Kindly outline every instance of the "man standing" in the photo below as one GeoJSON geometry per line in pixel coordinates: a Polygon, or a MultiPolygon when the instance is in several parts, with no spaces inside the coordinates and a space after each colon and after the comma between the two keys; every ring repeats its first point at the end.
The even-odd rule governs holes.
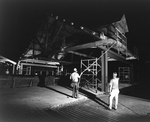
{"type": "Polygon", "coordinates": [[[115,98],[115,110],[117,110],[118,102],[119,88],[119,78],[117,78],[117,73],[115,72],[113,73],[113,77],[110,81],[109,86],[110,97],[109,95],[109,108],[111,111],[112,107],[113,98],[115,98]]]}
{"type": "Polygon", "coordinates": [[[77,74],[77,70],[78,69],[74,68],[74,72],[70,75],[70,78],[72,81],[73,88],[72,95],[73,98],[78,98],[79,82],[79,79],[80,77],[78,73],[77,74]]]}

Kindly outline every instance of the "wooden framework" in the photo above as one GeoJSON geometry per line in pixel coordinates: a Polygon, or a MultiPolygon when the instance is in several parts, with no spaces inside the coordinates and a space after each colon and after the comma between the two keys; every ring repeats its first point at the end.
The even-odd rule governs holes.
{"type": "Polygon", "coordinates": [[[101,82],[99,75],[100,77],[101,67],[100,61],[97,60],[97,58],[94,59],[87,59],[81,60],[81,72],[82,72],[86,69],[88,68],[88,70],[82,75],[81,80],[82,82],[80,84],[81,87],[85,87],[90,90],[91,90],[96,93],[97,93],[98,87],[98,82],[101,82]]]}

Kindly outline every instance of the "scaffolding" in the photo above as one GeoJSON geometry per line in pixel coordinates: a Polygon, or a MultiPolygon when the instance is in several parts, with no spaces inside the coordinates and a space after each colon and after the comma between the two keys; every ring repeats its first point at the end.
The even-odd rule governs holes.
{"type": "Polygon", "coordinates": [[[119,69],[118,73],[119,72],[120,83],[125,83],[130,84],[130,67],[119,67],[118,71],[119,69]]]}
{"type": "MultiPolygon", "coordinates": [[[[81,60],[81,72],[80,76],[82,76],[80,81],[83,81],[81,82],[80,83],[80,87],[85,87],[85,88],[90,90],[96,93],[97,93],[98,87],[98,82],[102,83],[102,87],[103,87],[104,83],[101,82],[105,82],[103,80],[107,81],[106,77],[101,78],[100,70],[101,71],[105,74],[102,75],[106,75],[104,71],[104,68],[107,72],[106,63],[107,65],[106,61],[107,63],[107,53],[116,43],[117,42],[113,43],[104,53],[102,50],[102,55],[100,57],[93,59],[89,59],[81,60]],[[102,80],[102,81],[99,79],[100,77],[102,80]],[[101,66],[101,62],[102,60],[102,64],[101,66]]],[[[104,91],[104,88],[102,88],[103,89],[104,91]]]]}
{"type": "Polygon", "coordinates": [[[97,60],[97,58],[93,59],[89,59],[81,60],[81,72],[85,71],[81,78],[82,83],[81,81],[80,86],[83,87],[84,87],[90,90],[92,90],[92,91],[97,93],[98,83],[99,82],[101,82],[100,78],[99,80],[100,76],[101,66],[100,61],[97,60]],[[88,70],[85,69],[89,68],[88,69],[88,70]]]}

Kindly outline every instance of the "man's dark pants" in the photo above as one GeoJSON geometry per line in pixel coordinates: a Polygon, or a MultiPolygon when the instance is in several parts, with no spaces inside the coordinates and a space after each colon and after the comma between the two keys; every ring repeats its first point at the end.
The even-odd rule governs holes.
{"type": "Polygon", "coordinates": [[[78,98],[79,85],[79,83],[78,82],[74,82],[72,83],[73,87],[72,97],[74,98],[78,98]]]}

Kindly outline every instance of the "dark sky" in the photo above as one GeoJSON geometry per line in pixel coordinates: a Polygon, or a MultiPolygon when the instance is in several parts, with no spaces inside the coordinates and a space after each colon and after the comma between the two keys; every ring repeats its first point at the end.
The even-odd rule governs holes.
{"type": "Polygon", "coordinates": [[[125,14],[129,30],[129,31],[126,35],[128,39],[128,44],[136,46],[139,49],[142,59],[146,58],[150,59],[149,43],[150,29],[150,4],[149,0],[0,0],[0,55],[4,56],[15,61],[17,61],[21,55],[26,49],[28,47],[29,43],[34,37],[38,29],[42,23],[42,21],[46,19],[47,15],[54,14],[63,17],[64,19],[68,19],[80,25],[91,29],[99,27],[103,25],[109,24],[113,22],[119,21],[124,14],[125,14]]]}

